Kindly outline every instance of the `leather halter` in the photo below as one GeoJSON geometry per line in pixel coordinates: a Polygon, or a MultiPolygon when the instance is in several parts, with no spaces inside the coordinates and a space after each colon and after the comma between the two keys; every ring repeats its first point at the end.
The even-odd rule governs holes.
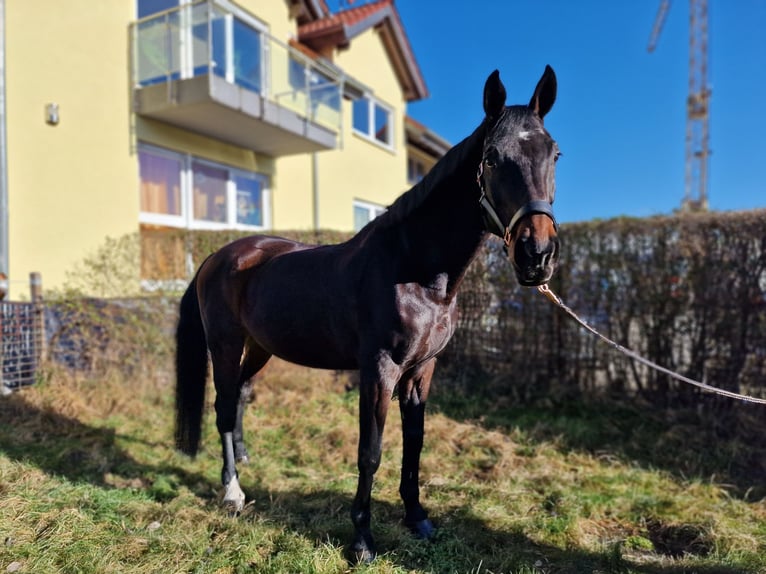
{"type": "Polygon", "coordinates": [[[558,231],[558,224],[554,215],[551,203],[545,200],[532,200],[523,205],[516,211],[508,225],[503,224],[495,208],[486,193],[482,179],[483,173],[483,161],[479,166],[477,174],[477,182],[481,191],[479,202],[484,214],[485,224],[489,232],[494,234],[503,239],[506,247],[510,246],[511,238],[514,229],[523,217],[534,214],[543,214],[548,216],[552,220],[555,230],[558,231]]]}

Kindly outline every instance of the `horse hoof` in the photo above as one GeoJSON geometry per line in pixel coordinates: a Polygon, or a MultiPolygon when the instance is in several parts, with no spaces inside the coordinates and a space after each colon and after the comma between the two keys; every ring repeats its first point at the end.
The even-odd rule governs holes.
{"type": "Polygon", "coordinates": [[[430,540],[436,535],[436,529],[432,522],[428,519],[424,519],[422,520],[406,524],[415,537],[419,539],[430,540]]]}
{"type": "Polygon", "coordinates": [[[373,562],[376,557],[376,553],[367,549],[361,549],[353,548],[353,561],[355,565],[360,565],[369,564],[373,562]]]}
{"type": "Polygon", "coordinates": [[[235,501],[230,501],[224,500],[222,503],[222,508],[226,513],[228,517],[233,518],[237,518],[241,513],[244,507],[244,506],[235,501]]]}
{"type": "Polygon", "coordinates": [[[244,454],[238,455],[235,460],[237,464],[247,465],[250,461],[248,454],[244,454]]]}
{"type": "Polygon", "coordinates": [[[238,516],[244,508],[245,498],[245,494],[241,489],[237,478],[235,477],[227,484],[222,504],[230,516],[238,516]]]}
{"type": "Polygon", "coordinates": [[[372,540],[367,537],[359,537],[353,544],[351,548],[352,556],[352,561],[354,565],[363,564],[370,564],[376,557],[376,552],[372,540]]]}

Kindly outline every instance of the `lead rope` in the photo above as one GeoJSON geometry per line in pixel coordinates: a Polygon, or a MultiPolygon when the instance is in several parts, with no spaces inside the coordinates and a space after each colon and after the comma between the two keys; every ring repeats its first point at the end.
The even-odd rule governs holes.
{"type": "Polygon", "coordinates": [[[649,367],[685,383],[698,387],[704,391],[755,404],[766,404],[766,399],[753,397],[721,389],[676,373],[649,360],[603,335],[580,318],[572,309],[568,307],[558,295],[552,291],[546,283],[537,287],[538,291],[544,295],[551,301],[565,312],[584,328],[609,345],[627,356],[649,367]]]}

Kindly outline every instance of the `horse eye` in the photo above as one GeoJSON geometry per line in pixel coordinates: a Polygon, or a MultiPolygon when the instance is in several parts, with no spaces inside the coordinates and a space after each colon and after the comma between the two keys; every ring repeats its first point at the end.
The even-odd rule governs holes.
{"type": "Polygon", "coordinates": [[[557,162],[558,160],[563,154],[561,151],[557,150],[555,153],[554,157],[554,161],[557,162]]]}
{"type": "Polygon", "coordinates": [[[496,149],[490,147],[486,153],[483,160],[485,167],[491,168],[495,168],[498,163],[498,153],[496,149]]]}

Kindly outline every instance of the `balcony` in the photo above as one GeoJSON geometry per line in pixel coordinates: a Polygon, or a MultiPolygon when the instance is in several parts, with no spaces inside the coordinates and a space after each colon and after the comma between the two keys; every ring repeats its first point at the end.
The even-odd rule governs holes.
{"type": "Polygon", "coordinates": [[[271,37],[258,20],[224,0],[204,0],[146,17],[131,24],[130,30],[132,61],[133,111],[140,116],[151,118],[273,157],[337,148],[341,125],[341,97],[344,87],[344,75],[329,63],[311,58],[271,37]]]}

